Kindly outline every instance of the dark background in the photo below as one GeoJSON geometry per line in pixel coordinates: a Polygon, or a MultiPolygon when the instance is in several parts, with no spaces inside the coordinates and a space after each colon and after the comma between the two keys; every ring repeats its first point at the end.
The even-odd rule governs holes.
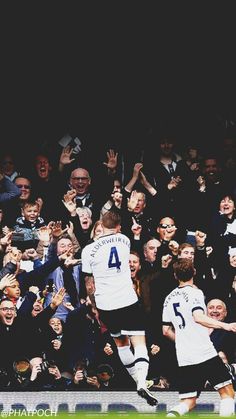
{"type": "Polygon", "coordinates": [[[151,127],[173,133],[181,146],[193,141],[202,147],[215,145],[225,134],[226,124],[234,125],[236,120],[234,47],[235,33],[231,4],[199,7],[195,4],[166,2],[162,5],[144,2],[139,5],[135,3],[88,2],[80,4],[65,4],[51,3],[42,7],[33,3],[13,4],[1,11],[1,32],[3,43],[1,62],[1,148],[11,147],[23,158],[42,145],[52,148],[65,133],[80,137],[83,144],[93,146],[95,151],[113,144],[125,148],[130,148],[147,141],[151,127]]]}

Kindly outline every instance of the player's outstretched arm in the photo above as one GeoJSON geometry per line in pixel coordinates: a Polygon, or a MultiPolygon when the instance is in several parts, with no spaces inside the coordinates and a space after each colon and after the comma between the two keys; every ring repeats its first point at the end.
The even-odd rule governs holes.
{"type": "Polygon", "coordinates": [[[195,322],[202,325],[203,326],[215,329],[223,329],[227,331],[229,331],[236,332],[236,323],[227,323],[220,321],[214,319],[209,317],[202,312],[202,310],[195,310],[193,313],[193,315],[195,322]]]}

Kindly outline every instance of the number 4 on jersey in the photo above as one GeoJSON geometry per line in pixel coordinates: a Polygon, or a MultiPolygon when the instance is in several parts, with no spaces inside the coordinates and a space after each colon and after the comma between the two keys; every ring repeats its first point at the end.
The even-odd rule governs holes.
{"type": "Polygon", "coordinates": [[[116,247],[111,247],[110,255],[109,257],[108,266],[109,268],[113,268],[116,267],[118,271],[119,270],[120,270],[121,263],[119,259],[118,253],[116,247]]]}

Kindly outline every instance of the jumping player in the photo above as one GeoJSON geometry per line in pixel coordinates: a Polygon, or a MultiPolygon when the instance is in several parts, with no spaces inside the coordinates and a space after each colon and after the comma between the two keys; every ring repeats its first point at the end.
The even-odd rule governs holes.
{"type": "Polygon", "coordinates": [[[119,356],[123,364],[136,383],[138,395],[145,399],[147,403],[153,406],[157,405],[157,400],[146,387],[146,380],[149,364],[149,359],[146,344],[145,335],[144,316],[138,302],[137,296],[133,286],[129,264],[130,248],[130,242],[129,238],[120,232],[121,228],[121,220],[118,212],[112,211],[108,211],[102,216],[103,234],[99,239],[92,243],[87,245],[82,251],[82,270],[86,276],[93,276],[95,283],[95,301],[101,319],[107,327],[116,344],[119,356]],[[131,349],[132,344],[133,352],[131,349]]]}

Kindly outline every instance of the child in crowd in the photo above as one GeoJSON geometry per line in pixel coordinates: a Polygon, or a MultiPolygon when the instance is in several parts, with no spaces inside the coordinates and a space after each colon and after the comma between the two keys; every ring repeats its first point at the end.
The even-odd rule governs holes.
{"type": "Polygon", "coordinates": [[[13,245],[15,241],[17,246],[17,247],[22,250],[29,248],[36,248],[39,240],[38,241],[37,229],[45,225],[44,219],[40,217],[40,204],[36,201],[28,201],[23,204],[22,209],[22,216],[17,218],[12,239],[13,245]]]}

